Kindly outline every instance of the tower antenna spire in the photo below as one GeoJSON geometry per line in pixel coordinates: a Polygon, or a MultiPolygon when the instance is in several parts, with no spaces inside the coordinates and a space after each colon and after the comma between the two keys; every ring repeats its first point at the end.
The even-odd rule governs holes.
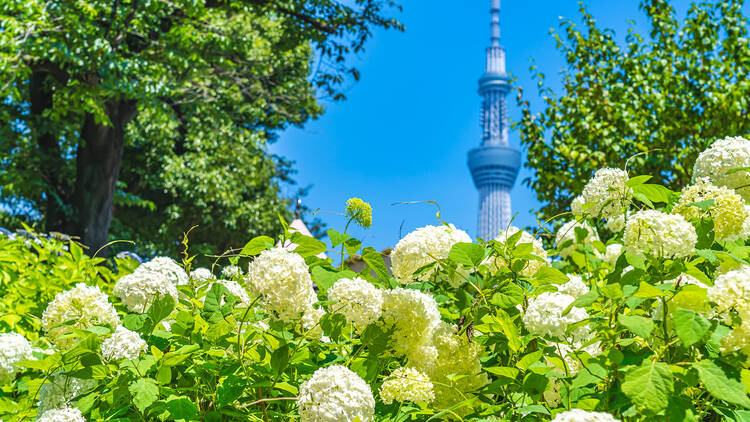
{"type": "Polygon", "coordinates": [[[479,193],[478,236],[486,240],[494,239],[500,231],[506,229],[510,221],[511,213],[510,191],[515,183],[521,163],[520,158],[520,151],[509,145],[508,134],[509,125],[507,113],[506,97],[511,88],[510,79],[506,72],[505,52],[500,43],[500,0],[490,0],[491,30],[490,45],[486,50],[486,62],[485,71],[479,81],[479,94],[483,98],[481,116],[482,138],[480,146],[471,150],[468,155],[468,164],[475,185],[479,193]]]}

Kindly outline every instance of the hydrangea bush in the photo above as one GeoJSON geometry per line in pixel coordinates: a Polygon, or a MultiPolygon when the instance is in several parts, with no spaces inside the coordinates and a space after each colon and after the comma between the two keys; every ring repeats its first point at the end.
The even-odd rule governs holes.
{"type": "MultiPolygon", "coordinates": [[[[102,280],[95,272],[64,286],[28,317],[37,324],[4,325],[0,340],[0,420],[82,421],[117,420],[346,422],[455,420],[560,421],[750,421],[750,226],[746,193],[750,140],[731,138],[719,141],[697,158],[693,183],[679,193],[649,182],[648,175],[630,175],[623,169],[598,170],[581,193],[571,201],[571,210],[549,226],[534,230],[509,227],[494,238],[473,240],[463,231],[447,223],[421,228],[403,238],[391,253],[392,274],[382,254],[348,235],[330,229],[327,243],[287,230],[276,238],[262,236],[251,240],[241,249],[224,253],[213,268],[192,268],[188,248],[179,262],[162,257],[102,280]],[[358,258],[366,264],[358,273],[343,265],[347,256],[358,258]]],[[[358,199],[348,205],[349,221],[367,228],[372,222],[369,205],[358,199]]],[[[15,277],[23,270],[17,266],[0,272],[15,277]]],[[[4,310],[12,307],[7,298],[0,298],[4,310]]],[[[0,239],[2,249],[17,240],[0,239]]]]}

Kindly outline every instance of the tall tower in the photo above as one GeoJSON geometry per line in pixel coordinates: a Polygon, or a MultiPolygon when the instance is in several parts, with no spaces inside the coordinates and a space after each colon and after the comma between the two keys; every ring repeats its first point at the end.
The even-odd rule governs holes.
{"type": "Polygon", "coordinates": [[[494,239],[500,231],[507,228],[511,217],[511,205],[510,192],[516,180],[521,163],[520,151],[510,146],[508,140],[508,132],[509,126],[507,112],[506,97],[511,88],[510,79],[506,72],[504,50],[500,43],[500,0],[491,0],[491,44],[486,50],[486,63],[485,72],[479,80],[479,93],[483,98],[481,114],[482,140],[480,146],[468,152],[468,165],[475,185],[479,194],[478,227],[478,236],[486,240],[494,239]]]}

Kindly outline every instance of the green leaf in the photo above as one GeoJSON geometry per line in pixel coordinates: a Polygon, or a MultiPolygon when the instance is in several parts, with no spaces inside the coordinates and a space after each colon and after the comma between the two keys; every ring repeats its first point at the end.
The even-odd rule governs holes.
{"type": "Polygon", "coordinates": [[[548,284],[562,284],[567,283],[569,279],[566,274],[556,269],[549,266],[541,266],[534,275],[534,280],[541,285],[548,284]]]}
{"type": "Polygon", "coordinates": [[[351,255],[353,255],[357,253],[363,244],[357,239],[353,238],[349,238],[344,243],[346,251],[351,255]]]}
{"type": "Polygon", "coordinates": [[[657,202],[666,203],[670,202],[671,196],[675,194],[669,189],[661,185],[651,184],[640,184],[632,187],[634,193],[643,195],[646,198],[652,202],[657,202]]]}
{"type": "Polygon", "coordinates": [[[229,376],[222,381],[217,389],[218,403],[219,407],[232,403],[241,396],[248,383],[244,377],[238,376],[233,374],[229,376]]]}
{"type": "Polygon", "coordinates": [[[538,395],[544,392],[549,381],[548,377],[531,372],[524,377],[523,386],[523,390],[527,393],[531,395],[538,395]]]}
{"type": "Polygon", "coordinates": [[[661,362],[653,362],[647,359],[642,365],[627,372],[621,387],[624,394],[639,408],[649,410],[655,414],[659,413],[668,407],[670,398],[674,390],[674,382],[670,368],[668,364],[661,362]]]}
{"type": "Polygon", "coordinates": [[[480,265],[484,259],[485,255],[485,250],[483,246],[475,243],[470,243],[461,242],[454,244],[449,252],[448,258],[455,262],[469,266],[475,267],[480,265]]]}
{"type": "Polygon", "coordinates": [[[653,298],[665,296],[669,293],[657,288],[646,282],[642,281],[639,286],[638,290],[634,294],[635,297],[644,298],[653,298]]]}
{"type": "Polygon", "coordinates": [[[531,365],[539,361],[543,354],[543,350],[538,350],[525,355],[516,363],[516,366],[523,371],[526,371],[529,367],[531,365]]]}
{"type": "Polygon", "coordinates": [[[519,373],[519,369],[514,368],[510,367],[487,367],[483,369],[486,370],[485,371],[498,376],[507,378],[511,379],[515,379],[519,373]]]}
{"type": "Polygon", "coordinates": [[[312,268],[311,273],[312,277],[318,288],[320,293],[323,294],[338,280],[342,278],[353,278],[357,276],[357,274],[350,270],[339,271],[324,267],[319,265],[312,268]]]}
{"type": "Polygon", "coordinates": [[[131,383],[128,389],[130,392],[133,399],[133,402],[141,413],[158,399],[159,389],[155,380],[146,378],[140,378],[131,383]]]}
{"type": "Polygon", "coordinates": [[[710,394],[716,398],[730,403],[742,406],[746,408],[750,408],[750,402],[744,384],[737,380],[728,378],[723,369],[710,360],[703,360],[691,365],[698,370],[699,377],[702,382],[710,394]]]}
{"type": "Polygon", "coordinates": [[[653,320],[645,317],[633,315],[620,315],[618,318],[618,322],[623,326],[635,334],[645,339],[649,338],[655,327],[653,320]]]}
{"type": "Polygon", "coordinates": [[[521,348],[522,344],[520,339],[518,335],[517,327],[513,322],[511,318],[506,312],[499,308],[496,312],[495,320],[501,325],[504,333],[508,341],[508,346],[512,351],[517,352],[521,348]]]}
{"type": "Polygon", "coordinates": [[[690,346],[699,342],[704,338],[708,332],[711,325],[710,321],[698,313],[684,309],[677,309],[672,315],[674,328],[679,338],[685,346],[690,346]]]}
{"type": "Polygon", "coordinates": [[[168,385],[171,381],[172,375],[171,371],[171,367],[165,365],[161,366],[157,372],[156,381],[161,385],[168,385]]]}
{"type": "Polygon", "coordinates": [[[285,343],[284,345],[274,350],[271,356],[271,366],[274,372],[278,375],[286,367],[289,361],[290,355],[289,357],[290,349],[289,345],[285,343]]]}
{"type": "Polygon", "coordinates": [[[342,244],[352,236],[345,233],[340,233],[333,229],[327,229],[327,235],[331,241],[332,247],[336,247],[342,244]]]}
{"type": "Polygon", "coordinates": [[[157,324],[165,318],[169,316],[173,310],[175,306],[175,302],[173,298],[169,295],[163,295],[165,296],[158,297],[154,300],[147,313],[148,317],[152,321],[153,325],[157,324]]]}
{"type": "Polygon", "coordinates": [[[372,270],[376,273],[378,277],[382,279],[387,280],[389,277],[388,269],[386,265],[382,254],[371,247],[368,247],[363,250],[362,258],[372,270]]]}
{"type": "Polygon", "coordinates": [[[513,282],[509,282],[504,285],[497,293],[493,294],[490,300],[491,303],[502,308],[510,308],[522,303],[524,296],[524,290],[513,282]]]}
{"type": "Polygon", "coordinates": [[[295,232],[291,235],[290,242],[298,246],[295,247],[294,252],[304,257],[314,256],[326,251],[326,244],[314,238],[302,234],[298,232],[295,232]]]}
{"type": "Polygon", "coordinates": [[[172,419],[177,420],[192,420],[197,418],[198,414],[198,408],[188,397],[182,396],[177,397],[175,396],[170,396],[166,401],[167,409],[172,419]]]}
{"type": "Polygon", "coordinates": [[[271,237],[267,236],[257,236],[245,244],[245,245],[240,252],[240,255],[247,256],[252,256],[260,254],[263,251],[270,248],[274,246],[274,241],[271,237]]]}
{"type": "Polygon", "coordinates": [[[715,199],[710,199],[708,200],[694,202],[684,205],[687,207],[692,206],[694,206],[698,208],[703,211],[705,211],[715,204],[715,199]]]}
{"type": "Polygon", "coordinates": [[[638,176],[635,176],[626,181],[625,185],[632,188],[634,186],[643,184],[652,178],[652,176],[648,175],[642,175],[638,176]]]}

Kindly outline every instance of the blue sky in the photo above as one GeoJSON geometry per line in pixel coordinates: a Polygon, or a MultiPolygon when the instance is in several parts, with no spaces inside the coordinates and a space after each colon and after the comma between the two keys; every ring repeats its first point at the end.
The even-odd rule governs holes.
{"type": "MultiPolygon", "coordinates": [[[[271,151],[296,161],[297,179],[301,186],[314,185],[305,202],[307,206],[323,211],[342,212],[346,200],[354,196],[361,197],[373,205],[373,228],[349,230],[366,244],[381,249],[394,245],[404,235],[415,228],[438,223],[435,207],[427,204],[391,205],[395,202],[429,200],[439,202],[443,219],[476,236],[477,194],[466,165],[466,153],[480,142],[478,80],[484,68],[484,50],[489,42],[489,0],[452,1],[442,0],[404,0],[404,10],[398,17],[406,26],[406,32],[376,31],[365,52],[356,59],[362,80],[347,87],[348,100],[341,102],[323,102],[327,109],[322,117],[299,128],[288,129],[272,147],[271,151]]],[[[529,69],[531,58],[547,77],[547,83],[559,93],[559,72],[565,64],[549,31],[557,28],[561,17],[578,20],[578,0],[504,1],[501,12],[502,43],[506,50],[507,68],[538,110],[540,103],[529,69]]],[[[647,19],[638,9],[638,0],[591,0],[585,3],[602,26],[613,28],[621,41],[633,24],[639,33],[647,34],[647,19]]],[[[512,192],[512,204],[518,226],[537,225],[531,210],[540,207],[534,193],[520,182],[530,173],[523,168],[512,192]]],[[[326,212],[317,215],[331,227],[343,231],[344,217],[326,212]]],[[[511,121],[520,118],[513,92],[508,99],[511,121]]],[[[688,1],[676,1],[678,13],[683,17],[688,1]]],[[[511,144],[519,146],[518,133],[511,132],[511,144]]]]}

